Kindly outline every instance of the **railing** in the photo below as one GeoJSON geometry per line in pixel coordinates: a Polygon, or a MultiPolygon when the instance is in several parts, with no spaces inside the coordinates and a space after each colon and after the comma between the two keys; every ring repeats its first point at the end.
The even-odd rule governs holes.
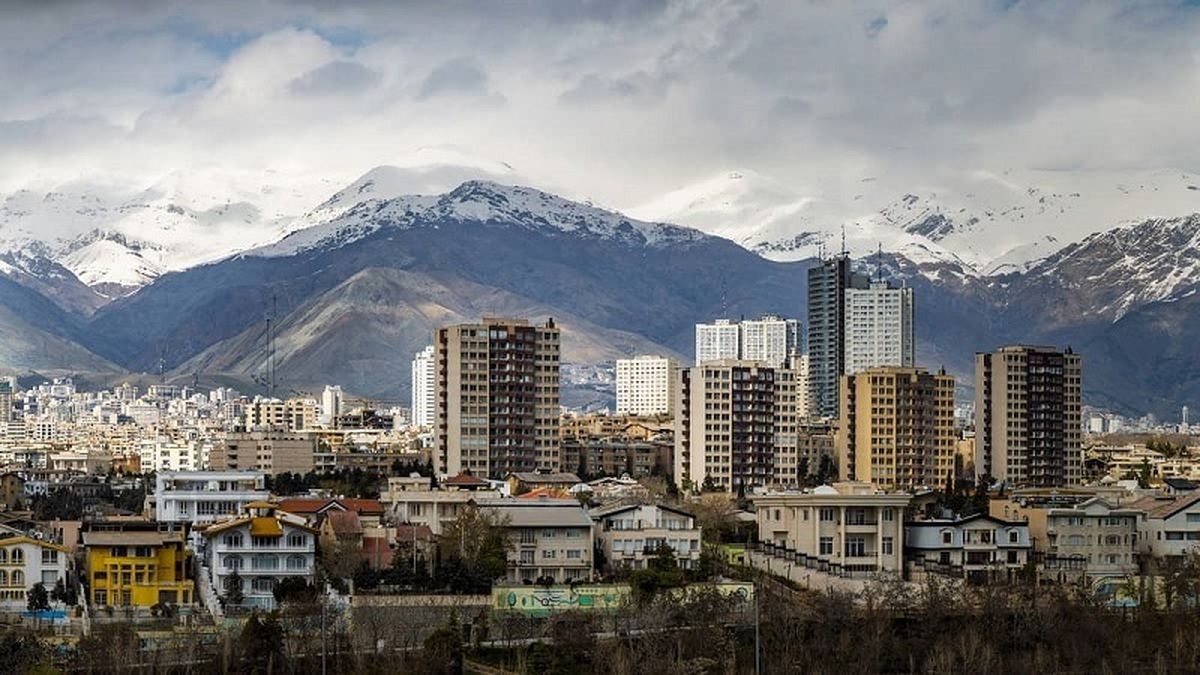
{"type": "Polygon", "coordinates": [[[875,564],[843,564],[807,554],[793,549],[768,542],[760,541],[752,546],[756,551],[805,568],[844,578],[867,578],[879,572],[875,564]]]}

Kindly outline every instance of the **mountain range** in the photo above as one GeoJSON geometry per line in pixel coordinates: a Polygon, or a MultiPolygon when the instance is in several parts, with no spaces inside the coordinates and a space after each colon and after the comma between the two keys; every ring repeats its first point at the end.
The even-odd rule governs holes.
{"type": "Polygon", "coordinates": [[[281,391],[310,392],[332,382],[364,396],[404,400],[411,355],[429,341],[435,326],[492,315],[552,317],[564,328],[564,362],[588,365],[643,351],[669,353],[689,361],[695,323],[716,317],[776,313],[804,317],[806,273],[817,254],[845,248],[873,272],[917,288],[919,363],[948,367],[969,387],[973,351],[1018,341],[1071,345],[1085,357],[1085,400],[1124,413],[1173,414],[1178,405],[1200,397],[1200,296],[1200,178],[1176,171],[1116,174],[1038,173],[976,174],[931,186],[894,189],[884,179],[865,178],[838,188],[786,187],[749,170],[729,172],[630,209],[634,217],[515,183],[526,182],[508,164],[443,162],[423,166],[378,167],[338,190],[326,180],[301,184],[272,176],[222,180],[221,175],[172,175],[148,188],[102,188],[80,183],[43,192],[19,191],[0,198],[0,361],[7,372],[78,373],[102,381],[163,369],[178,380],[200,379],[258,389],[270,358],[265,320],[271,318],[281,391]]]}

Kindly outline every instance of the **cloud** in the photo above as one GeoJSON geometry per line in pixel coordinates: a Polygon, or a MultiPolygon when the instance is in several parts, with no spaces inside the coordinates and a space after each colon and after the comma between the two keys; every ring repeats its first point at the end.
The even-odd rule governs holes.
{"type": "Polygon", "coordinates": [[[468,95],[483,96],[488,94],[488,77],[482,66],[475,59],[463,58],[456,58],[440,64],[433,69],[420,84],[417,96],[418,100],[447,95],[468,95]]]}
{"type": "Polygon", "coordinates": [[[365,91],[376,85],[382,79],[379,73],[360,64],[350,61],[339,60],[320,66],[289,82],[288,87],[289,92],[300,95],[341,95],[365,91]]]}
{"type": "Polygon", "coordinates": [[[445,145],[523,168],[521,173],[544,185],[621,207],[733,167],[750,167],[797,185],[814,176],[906,176],[915,182],[938,172],[1033,167],[1110,169],[1170,167],[1200,172],[1200,127],[1186,123],[1200,107],[1200,9],[1165,0],[1037,3],[988,0],[871,0],[865,3],[805,3],[780,0],[691,0],[480,3],[456,0],[441,3],[224,0],[130,4],[113,2],[8,4],[0,28],[0,134],[8,151],[0,157],[0,190],[42,179],[114,174],[151,179],[175,168],[270,169],[349,180],[374,165],[398,162],[425,145],[445,145]]]}

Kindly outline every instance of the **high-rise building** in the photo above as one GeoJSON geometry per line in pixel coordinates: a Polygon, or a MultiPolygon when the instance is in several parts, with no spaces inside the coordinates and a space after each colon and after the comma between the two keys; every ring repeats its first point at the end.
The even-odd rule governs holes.
{"type": "Polygon", "coordinates": [[[332,386],[328,385],[323,389],[322,398],[321,411],[319,420],[322,425],[327,427],[334,426],[342,411],[343,394],[342,387],[335,385],[332,386]]]}
{"type": "Polygon", "coordinates": [[[845,324],[843,374],[853,374],[872,368],[883,366],[913,367],[915,350],[913,289],[909,287],[896,287],[884,282],[872,282],[867,289],[847,288],[845,292],[845,324]]]}
{"type": "Polygon", "coordinates": [[[710,324],[696,324],[695,337],[696,342],[695,351],[695,363],[699,364],[724,359],[737,359],[739,355],[740,326],[726,319],[719,319],[710,324]]]}
{"type": "Polygon", "coordinates": [[[629,359],[617,359],[616,364],[616,410],[617,414],[650,415],[667,414],[671,412],[672,373],[678,366],[676,361],[667,357],[645,355],[629,359]]]}
{"type": "Polygon", "coordinates": [[[798,483],[797,462],[797,427],[795,379],[793,371],[768,367],[756,361],[723,360],[678,370],[675,379],[677,410],[675,420],[675,479],[681,486],[696,488],[707,485],[726,491],[769,485],[794,486],[798,483]]]}
{"type": "Polygon", "coordinates": [[[894,367],[878,367],[842,377],[840,381],[840,411],[836,441],[840,479],[869,482],[885,490],[896,490],[944,485],[953,472],[955,443],[954,412],[955,379],[946,373],[933,374],[921,369],[894,367]]]}
{"type": "Polygon", "coordinates": [[[7,380],[0,380],[0,422],[7,423],[12,421],[12,417],[14,390],[7,380]]]}
{"type": "Polygon", "coordinates": [[[429,345],[416,354],[411,365],[411,400],[412,420],[413,426],[434,426],[436,414],[436,364],[433,345],[429,345]]]}
{"type": "Polygon", "coordinates": [[[1082,359],[1069,348],[1064,352],[1051,347],[1018,345],[1003,347],[993,353],[977,353],[976,358],[975,387],[976,474],[1007,483],[1011,487],[1053,487],[1078,485],[1082,478],[1082,431],[1081,427],[1082,359]]]}
{"type": "Polygon", "coordinates": [[[739,358],[743,360],[755,360],[772,367],[788,368],[790,358],[802,351],[800,321],[793,319],[787,319],[774,315],[766,315],[756,320],[744,320],[739,323],[740,334],[739,358]]]}
{"type": "Polygon", "coordinates": [[[313,428],[317,418],[316,403],[315,399],[301,398],[292,398],[284,400],[265,398],[256,398],[245,410],[245,428],[250,431],[300,431],[313,428]]]}
{"type": "Polygon", "coordinates": [[[437,330],[434,347],[436,392],[436,408],[434,430],[434,459],[437,470],[453,475],[469,470],[473,475],[503,478],[514,472],[560,469],[558,423],[560,412],[560,330],[551,319],[541,326],[517,319],[485,318],[481,323],[455,325],[437,330]]]}
{"type": "Polygon", "coordinates": [[[807,326],[809,414],[816,417],[832,418],[838,414],[838,379],[844,372],[846,290],[852,288],[868,288],[870,279],[863,275],[852,272],[850,258],[844,253],[809,269],[807,295],[808,309],[807,326]]]}

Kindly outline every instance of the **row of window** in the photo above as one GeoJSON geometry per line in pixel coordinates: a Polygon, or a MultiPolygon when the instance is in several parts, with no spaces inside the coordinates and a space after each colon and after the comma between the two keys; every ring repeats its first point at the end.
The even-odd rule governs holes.
{"type": "MultiPolygon", "coordinates": [[[[274,548],[280,546],[281,537],[271,537],[253,536],[250,541],[253,548],[274,548]]],[[[286,538],[286,546],[290,548],[302,548],[309,545],[309,538],[307,534],[301,533],[291,533],[286,538]]],[[[222,538],[222,544],[227,547],[239,548],[244,546],[245,539],[242,533],[238,532],[226,533],[222,538]]]]}

